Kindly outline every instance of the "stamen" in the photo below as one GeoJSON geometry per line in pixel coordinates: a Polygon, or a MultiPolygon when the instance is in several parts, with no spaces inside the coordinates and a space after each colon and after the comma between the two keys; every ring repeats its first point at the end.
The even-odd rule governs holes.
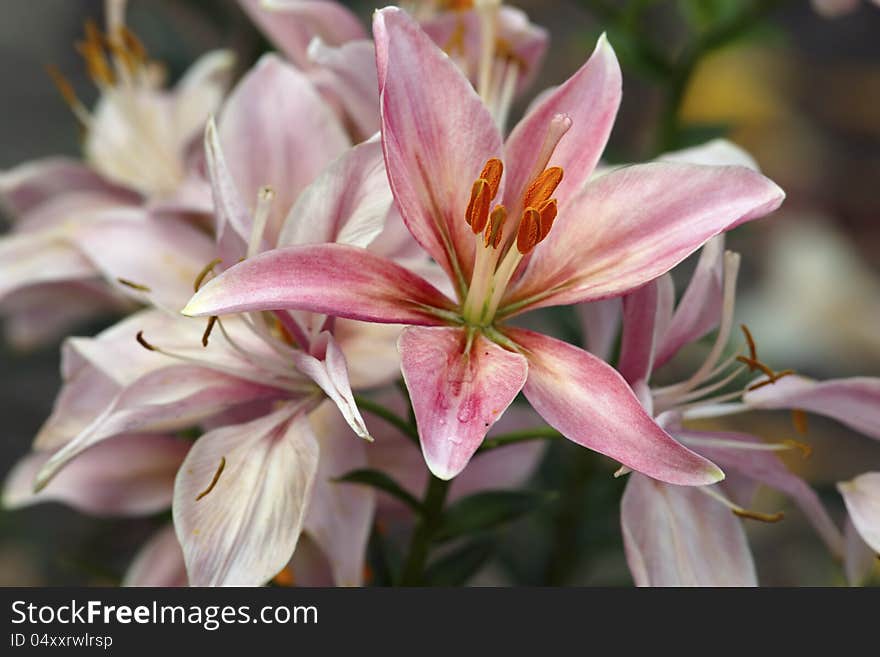
{"type": "Polygon", "coordinates": [[[88,110],[78,98],[72,85],[55,66],[49,65],[46,70],[65,102],[71,109],[77,119],[83,127],[87,127],[91,122],[91,117],[88,110]]]}
{"type": "Polygon", "coordinates": [[[123,278],[117,278],[117,282],[123,285],[139,291],[147,293],[151,292],[151,288],[145,285],[139,284],[123,278]]]}
{"type": "Polygon", "coordinates": [[[481,49],[478,73],[478,84],[477,89],[479,94],[484,100],[488,100],[491,89],[491,72],[495,48],[497,28],[497,13],[501,3],[501,0],[475,0],[475,6],[480,20],[481,38],[481,49]]]}
{"type": "Polygon", "coordinates": [[[193,283],[194,292],[198,292],[207,275],[213,271],[214,267],[222,262],[221,258],[216,258],[208,263],[197,276],[193,283]]]}
{"type": "Polygon", "coordinates": [[[743,363],[749,367],[749,371],[752,372],[758,370],[764,373],[772,382],[775,376],[775,372],[767,365],[755,359],[744,356],[738,356],[736,360],[743,363]]]}
{"type": "Polygon", "coordinates": [[[199,501],[206,496],[213,490],[217,483],[225,467],[226,463],[225,457],[221,457],[220,463],[209,485],[205,490],[198,494],[195,500],[199,501]]]}
{"type": "Polygon", "coordinates": [[[114,86],[115,78],[113,71],[108,62],[104,50],[105,40],[94,21],[88,20],[85,25],[85,41],[76,43],[76,49],[83,56],[90,78],[100,87],[114,86]]]}
{"type": "Polygon", "coordinates": [[[756,345],[752,335],[749,329],[745,324],[741,324],[740,327],[744,334],[749,350],[751,360],[756,361],[758,360],[756,345]]]}
{"type": "Polygon", "coordinates": [[[209,342],[209,338],[215,324],[218,318],[217,316],[210,316],[205,330],[201,340],[203,347],[207,347],[209,342]]]}
{"type": "Polygon", "coordinates": [[[507,218],[507,212],[505,206],[498,204],[489,216],[489,220],[484,232],[484,247],[487,248],[491,245],[495,249],[497,249],[502,238],[503,228],[507,218]]]}
{"type": "Polygon", "coordinates": [[[480,177],[488,182],[490,189],[490,198],[494,199],[497,195],[503,173],[503,164],[501,160],[497,158],[493,158],[488,160],[481,172],[480,177]]]}
{"type": "Polygon", "coordinates": [[[561,182],[563,178],[563,169],[560,167],[552,167],[541,172],[531,183],[524,194],[523,201],[523,207],[527,208],[531,207],[536,208],[540,207],[551,198],[553,193],[561,182]]]}
{"type": "Polygon", "coordinates": [[[739,517],[752,519],[769,523],[774,523],[784,519],[784,513],[780,512],[772,514],[746,509],[737,505],[732,502],[722,493],[714,489],[714,486],[701,486],[697,489],[715,499],[730,509],[733,513],[739,517]]]}
{"type": "Polygon", "coordinates": [[[558,205],[556,199],[550,199],[543,204],[539,209],[540,217],[540,225],[539,242],[543,241],[547,236],[549,234],[558,212],[558,205]]]}
{"type": "Polygon", "coordinates": [[[152,345],[148,342],[146,340],[143,336],[143,332],[141,329],[136,335],[136,340],[141,346],[149,351],[158,351],[157,348],[152,345]]]}
{"type": "Polygon", "coordinates": [[[248,245],[247,254],[248,259],[260,251],[265,230],[271,210],[271,206],[275,196],[274,192],[271,187],[265,186],[259,190],[250,240],[248,245]]]}
{"type": "Polygon", "coordinates": [[[528,254],[532,251],[539,241],[541,216],[538,211],[531,207],[527,207],[521,218],[517,234],[516,245],[519,252],[524,255],[528,254]]]}
{"type": "Polygon", "coordinates": [[[480,177],[473,185],[471,195],[466,211],[465,221],[471,226],[474,233],[477,234],[483,231],[488,220],[491,200],[490,193],[490,183],[486,180],[480,177]]]}
{"type": "Polygon", "coordinates": [[[810,458],[813,451],[812,447],[808,444],[798,441],[791,439],[787,439],[783,441],[783,445],[784,444],[800,451],[804,459],[810,458]]]}
{"type": "Polygon", "coordinates": [[[806,413],[800,409],[792,409],[791,413],[793,425],[798,433],[805,436],[808,432],[808,419],[806,413]]]}
{"type": "Polygon", "coordinates": [[[773,384],[782,378],[795,374],[795,370],[787,369],[771,375],[767,380],[759,382],[749,386],[746,390],[751,391],[756,390],[769,385],[773,384]]]}

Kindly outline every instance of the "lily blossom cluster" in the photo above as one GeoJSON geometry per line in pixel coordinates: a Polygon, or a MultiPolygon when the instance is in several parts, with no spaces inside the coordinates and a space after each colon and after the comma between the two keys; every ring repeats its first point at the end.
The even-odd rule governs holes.
{"type": "Polygon", "coordinates": [[[791,409],[800,429],[808,411],[831,417],[873,438],[880,438],[880,380],[867,378],[816,381],[764,364],[747,328],[744,351],[730,355],[739,255],[724,250],[724,232],[773,213],[786,196],[743,151],[724,141],[618,168],[600,164],[622,97],[622,75],[614,50],[604,34],[582,66],[562,84],[541,94],[508,132],[514,100],[535,82],[549,36],[523,13],[496,0],[411,3],[374,12],[371,37],[350,10],[330,0],[239,0],[244,10],[280,51],[264,55],[231,86],[232,58],[227,52],[209,53],[168,92],[156,65],[123,21],[124,1],[108,0],[106,34],[90,22],[79,49],[102,96],[89,111],[58,72],[51,74],[86,132],[83,162],[48,159],[0,175],[0,193],[16,219],[13,231],[0,239],[0,300],[14,336],[47,338],[67,332],[72,321],[100,307],[126,316],[94,337],[67,337],[62,348],[63,387],[30,452],[10,471],[2,494],[7,509],[55,500],[96,515],[143,516],[170,510],[171,519],[142,548],[122,581],[128,585],[362,585],[370,582],[367,554],[371,535],[415,510],[417,527],[401,524],[417,540],[449,484],[453,502],[524,485],[544,450],[516,433],[543,421],[575,445],[608,456],[628,479],[620,507],[626,558],[637,585],[755,585],[758,579],[741,520],[776,521],[780,515],[751,508],[758,484],[781,490],[799,506],[854,582],[865,575],[880,547],[880,473],[870,472],[838,485],[849,516],[843,533],[812,489],[777,457],[781,450],[808,450],[803,442],[692,428],[692,421],[763,409],[791,409]],[[520,326],[522,315],[560,306],[575,307],[583,319],[586,348],[520,326]],[[716,335],[705,361],[685,381],[659,385],[653,372],[715,330],[716,335]],[[670,270],[699,251],[696,271],[677,305],[670,270]],[[486,445],[486,436],[518,444],[486,445]],[[619,332],[619,359],[610,358],[619,332]]]}

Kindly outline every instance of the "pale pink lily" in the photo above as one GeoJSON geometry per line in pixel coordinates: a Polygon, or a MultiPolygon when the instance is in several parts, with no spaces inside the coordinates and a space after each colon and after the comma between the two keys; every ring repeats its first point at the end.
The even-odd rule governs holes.
{"type": "Polygon", "coordinates": [[[376,13],[374,26],[382,106],[382,141],[388,175],[398,207],[410,232],[446,272],[455,291],[455,301],[411,271],[365,250],[336,244],[281,248],[243,262],[201,288],[183,312],[192,315],[295,308],[373,322],[410,324],[399,340],[403,375],[411,394],[426,462],[434,474],[447,480],[462,471],[492,425],[521,390],[546,421],[574,441],[660,479],[683,484],[708,484],[724,476],[716,466],[677,443],[649,417],[618,373],[588,353],[547,336],[502,325],[503,321],[531,309],[619,295],[666,271],[715,234],[775,209],[784,196],[772,182],[745,168],[715,168],[666,163],[635,166],[605,175],[584,187],[605,145],[620,99],[620,71],[610,45],[602,38],[589,62],[522,120],[505,144],[488,110],[458,69],[404,12],[390,7],[376,13]]]}
{"type": "MultiPolygon", "coordinates": [[[[171,431],[198,424],[209,430],[194,444],[177,476],[174,507],[175,525],[186,559],[191,584],[261,584],[285,566],[303,529],[330,556],[337,584],[358,584],[373,500],[370,491],[330,484],[330,478],[365,465],[364,450],[348,432],[327,437],[312,426],[312,413],[329,397],[358,435],[370,437],[354,402],[350,385],[368,387],[389,381],[398,369],[393,343],[400,329],[365,325],[308,314],[254,315],[217,319],[215,334],[175,314],[152,310],[135,316],[94,341],[78,341],[74,346],[101,364],[101,376],[84,375],[76,393],[62,396],[47,435],[63,435],[65,425],[80,429],[49,458],[37,475],[38,486],[47,484],[73,458],[92,446],[125,433],[171,431]],[[130,353],[135,337],[145,349],[121,366],[116,355],[121,347],[130,353]],[[109,405],[91,403],[109,389],[109,405]],[[331,518],[342,507],[349,509],[349,519],[331,518]],[[347,357],[357,361],[348,374],[347,357]],[[335,446],[337,439],[355,444],[335,446]]],[[[301,74],[270,55],[245,77],[230,98],[217,127],[210,122],[206,134],[207,159],[217,210],[217,247],[203,262],[218,253],[229,263],[260,251],[265,243],[295,244],[335,240],[367,247],[382,232],[378,250],[397,255],[399,236],[382,230],[392,202],[378,141],[364,143],[335,158],[334,149],[345,150],[348,141],[333,115],[301,74]],[[267,121],[270,108],[286,110],[300,122],[280,124],[267,121]],[[255,189],[259,180],[270,182],[280,190],[277,195],[265,186],[255,189]],[[319,172],[322,162],[330,165],[307,187],[308,177],[319,172]],[[256,202],[252,213],[244,195],[252,193],[256,202]],[[244,145],[261,149],[259,158],[244,145]],[[282,155],[297,151],[296,162],[282,155]]],[[[138,264],[145,301],[153,300],[153,281],[168,276],[166,259],[148,265],[138,264]]],[[[114,260],[113,272],[121,277],[129,264],[114,260]]],[[[189,271],[177,283],[178,290],[193,285],[189,271]]],[[[174,235],[167,235],[168,246],[173,248],[174,235]]]]}
{"type": "MultiPolygon", "coordinates": [[[[373,44],[353,15],[339,3],[322,0],[239,0],[241,4],[254,21],[287,57],[306,72],[325,97],[337,110],[356,138],[366,138],[379,130],[379,102],[373,44]]],[[[494,0],[469,0],[462,2],[413,2],[413,11],[427,34],[456,62],[480,94],[503,131],[514,97],[529,85],[537,73],[546,50],[548,37],[544,29],[531,24],[523,12],[494,0]]]]}
{"type": "Polygon", "coordinates": [[[56,73],[58,85],[85,131],[83,162],[58,157],[27,163],[0,174],[0,197],[14,222],[12,233],[0,239],[0,297],[5,315],[11,316],[11,338],[25,346],[62,334],[79,320],[96,312],[131,310],[119,293],[100,284],[102,265],[95,260],[95,250],[83,245],[95,233],[94,223],[148,221],[150,212],[160,212],[185,225],[190,215],[211,212],[210,189],[200,173],[199,158],[193,150],[206,120],[223,98],[231,76],[233,59],[228,51],[211,52],[196,63],[170,92],[162,87],[157,64],[148,60],[142,46],[122,23],[123,2],[108,2],[108,24],[106,37],[89,23],[84,42],[77,44],[102,95],[91,112],[76,97],[71,85],[56,73]],[[44,303],[51,298],[61,303],[44,303]]]}

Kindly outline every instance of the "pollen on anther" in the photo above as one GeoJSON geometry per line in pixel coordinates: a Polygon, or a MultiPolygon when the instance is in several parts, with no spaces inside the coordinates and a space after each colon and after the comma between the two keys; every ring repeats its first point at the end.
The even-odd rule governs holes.
{"type": "Polygon", "coordinates": [[[491,213],[484,232],[484,247],[488,248],[490,245],[494,248],[498,248],[502,238],[503,228],[507,218],[507,209],[502,205],[498,205],[491,213]]]}
{"type": "Polygon", "coordinates": [[[490,192],[490,199],[494,199],[497,195],[503,173],[503,164],[501,160],[497,158],[493,158],[487,161],[481,172],[480,177],[488,183],[490,192]]]}
{"type": "Polygon", "coordinates": [[[532,207],[528,207],[523,213],[517,234],[516,246],[519,252],[525,255],[531,252],[539,241],[540,235],[540,213],[532,207]]]}
{"type": "Polygon", "coordinates": [[[473,184],[470,200],[466,212],[465,218],[475,234],[482,232],[488,220],[490,203],[491,203],[490,184],[486,179],[480,178],[473,184]]]}
{"type": "Polygon", "coordinates": [[[537,208],[542,206],[546,201],[550,199],[563,178],[563,169],[560,167],[552,167],[545,170],[536,177],[531,183],[527,189],[523,198],[523,207],[532,207],[537,208]]]}

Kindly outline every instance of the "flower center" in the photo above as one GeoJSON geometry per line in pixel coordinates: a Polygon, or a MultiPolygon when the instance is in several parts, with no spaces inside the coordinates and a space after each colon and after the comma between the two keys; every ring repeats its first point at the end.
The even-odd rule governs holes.
{"type": "Polygon", "coordinates": [[[464,219],[474,233],[476,241],[474,267],[467,295],[462,308],[462,315],[466,322],[475,326],[488,326],[492,323],[503,295],[524,257],[549,235],[558,212],[558,204],[553,195],[563,178],[563,168],[556,166],[547,166],[556,146],[571,124],[569,117],[560,115],[552,121],[529,182],[515,206],[510,211],[504,204],[493,204],[498,193],[503,173],[503,162],[496,158],[488,160],[471,188],[471,193],[464,219]],[[516,224],[507,220],[511,217],[517,217],[516,224]]]}

